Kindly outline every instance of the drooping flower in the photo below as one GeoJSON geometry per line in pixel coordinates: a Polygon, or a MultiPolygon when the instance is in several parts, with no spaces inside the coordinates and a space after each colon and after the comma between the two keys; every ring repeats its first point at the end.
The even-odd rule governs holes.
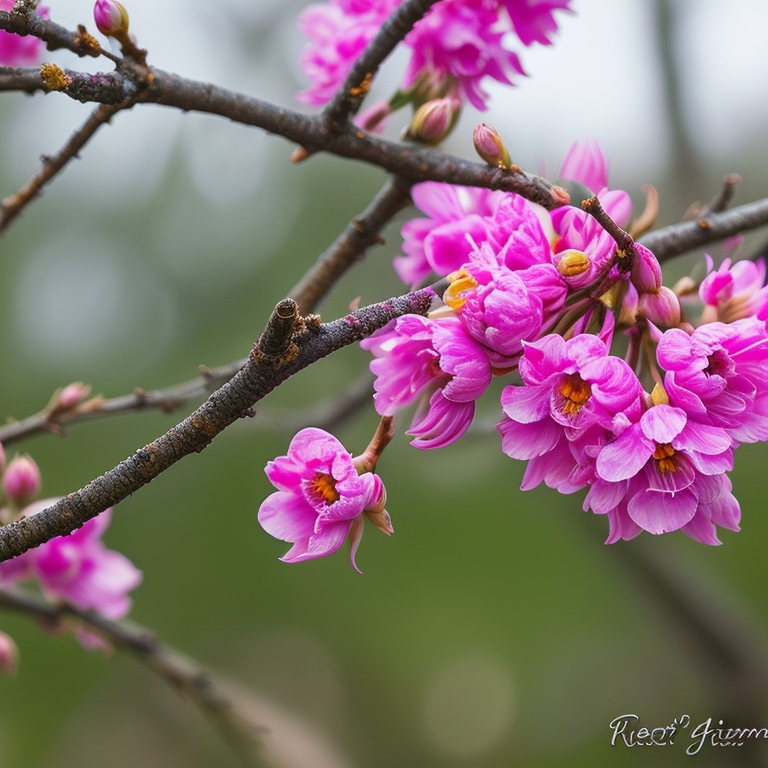
{"type": "MultiPolygon", "coordinates": [[[[17,67],[38,64],[44,44],[42,40],[31,35],[23,36],[0,30],[0,65],[17,67]]],[[[0,10],[9,11],[13,9],[15,0],[0,0],[0,10]]],[[[49,15],[49,8],[41,6],[36,9],[36,13],[46,20],[49,15]]]]}
{"type": "Polygon", "coordinates": [[[416,315],[405,315],[361,343],[361,347],[371,351],[375,357],[370,366],[376,376],[374,401],[376,409],[381,415],[390,415],[421,397],[423,401],[415,416],[409,433],[417,438],[411,444],[419,448],[434,448],[446,446],[458,439],[466,432],[474,416],[476,402],[491,382],[490,364],[486,353],[480,345],[467,335],[458,319],[454,317],[431,319],[416,315]]]}
{"type": "Polygon", "coordinates": [[[482,0],[444,0],[435,4],[406,37],[405,42],[413,51],[404,78],[402,87],[404,91],[416,85],[421,78],[433,83],[457,83],[460,92],[476,109],[485,110],[488,95],[480,85],[485,76],[505,84],[511,84],[514,77],[526,75],[517,54],[503,46],[506,31],[500,21],[498,3],[482,0]]]}
{"type": "Polygon", "coordinates": [[[359,473],[352,457],[334,436],[321,429],[309,427],[298,432],[291,441],[287,454],[269,462],[265,469],[268,479],[278,490],[266,498],[259,508],[258,520],[268,534],[294,545],[282,559],[286,562],[298,562],[326,556],[337,551],[349,536],[352,544],[351,561],[356,570],[355,553],[362,531],[362,517],[364,513],[386,532],[392,534],[391,524],[384,508],[386,496],[382,480],[371,472],[359,473]]]}
{"type": "MultiPolygon", "coordinates": [[[[68,535],[57,537],[13,559],[0,563],[0,584],[35,578],[47,599],[64,601],[84,610],[93,610],[110,619],[121,619],[130,609],[131,601],[127,594],[141,583],[142,574],[123,554],[106,548],[101,540],[112,519],[110,508],[68,535]]],[[[30,517],[57,502],[55,498],[33,502],[23,510],[23,516],[30,517]]]]}

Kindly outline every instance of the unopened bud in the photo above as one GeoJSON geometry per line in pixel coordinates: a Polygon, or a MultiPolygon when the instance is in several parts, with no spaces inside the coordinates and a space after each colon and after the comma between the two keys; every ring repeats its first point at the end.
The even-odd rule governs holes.
{"type": "Polygon", "coordinates": [[[116,0],[96,0],[94,7],[94,19],[97,27],[102,34],[120,39],[127,36],[129,25],[129,18],[127,10],[121,3],[116,0]]]}
{"type": "Polygon", "coordinates": [[[638,312],[652,322],[669,327],[677,327],[681,320],[681,308],[678,296],[669,288],[662,285],[656,293],[643,293],[639,299],[638,312]]]}
{"type": "Polygon", "coordinates": [[[18,648],[12,638],[4,632],[0,631],[0,671],[10,676],[15,675],[17,670],[19,654],[18,648]]]}
{"type": "Polygon", "coordinates": [[[448,97],[427,102],[417,109],[407,130],[406,137],[427,145],[435,145],[441,142],[450,132],[457,121],[461,105],[456,99],[448,97]]]}
{"type": "Polygon", "coordinates": [[[38,466],[29,455],[15,456],[9,464],[2,478],[3,486],[8,498],[15,505],[22,509],[37,497],[41,488],[41,476],[38,466]]]}
{"type": "Polygon", "coordinates": [[[484,123],[480,123],[474,130],[473,135],[474,146],[479,156],[489,164],[490,166],[506,170],[512,165],[512,160],[506,146],[497,130],[494,127],[484,123]]]}
{"type": "Polygon", "coordinates": [[[632,263],[631,272],[631,278],[632,282],[640,294],[656,292],[661,287],[662,275],[661,268],[658,261],[653,253],[647,247],[635,241],[634,246],[637,257],[632,263]]]}
{"type": "Polygon", "coordinates": [[[556,255],[557,260],[556,267],[560,275],[564,277],[572,277],[580,275],[588,271],[591,266],[590,260],[584,252],[574,249],[568,249],[556,255]]]}

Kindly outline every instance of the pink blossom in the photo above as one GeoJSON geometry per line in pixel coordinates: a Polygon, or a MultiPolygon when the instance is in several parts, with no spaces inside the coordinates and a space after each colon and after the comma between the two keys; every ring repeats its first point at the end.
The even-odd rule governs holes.
{"type": "Polygon", "coordinates": [[[704,311],[703,321],[719,320],[726,323],[743,318],[756,315],[765,320],[768,316],[768,286],[765,286],[766,270],[764,259],[739,261],[734,264],[726,258],[717,270],[712,271],[712,259],[707,255],[709,272],[700,285],[699,294],[703,302],[708,306],[704,311]]]}
{"type": "Polygon", "coordinates": [[[424,182],[413,187],[412,194],[414,202],[430,218],[416,218],[405,224],[402,229],[404,256],[395,258],[394,267],[401,279],[415,287],[432,271],[443,277],[458,270],[470,260],[474,250],[488,242],[495,252],[503,252],[503,263],[510,270],[521,270],[536,264],[551,264],[552,252],[541,222],[533,206],[519,195],[477,188],[458,187],[437,182],[424,182]]]}
{"type": "Polygon", "coordinates": [[[630,538],[638,532],[633,526],[657,534],[680,529],[702,543],[717,544],[716,525],[738,530],[738,506],[730,493],[730,483],[723,474],[732,468],[733,450],[731,438],[724,430],[692,421],[683,409],[661,403],[650,408],[634,423],[621,413],[613,422],[618,437],[600,450],[595,465],[597,478],[591,485],[585,504],[600,514],[610,514],[618,530],[611,533],[609,543],[619,538],[630,538]]]}
{"type": "Polygon", "coordinates": [[[698,421],[725,429],[737,442],[754,442],[768,439],[768,334],[764,323],[755,318],[746,318],[730,324],[716,322],[703,325],[694,330],[690,335],[679,329],[670,329],[663,334],[657,348],[657,361],[667,372],[664,383],[671,404],[684,408],[689,415],[698,421]]]}
{"type": "Polygon", "coordinates": [[[538,264],[515,272],[506,267],[504,251],[494,253],[488,243],[484,243],[462,269],[450,276],[451,284],[444,296],[444,301],[454,309],[470,336],[484,346],[493,366],[499,370],[515,366],[517,356],[522,352],[523,341],[534,341],[562,308],[566,294],[566,287],[556,268],[551,264],[538,264]]]}
{"type": "MultiPolygon", "coordinates": [[[[31,35],[23,36],[0,30],[0,65],[17,67],[37,64],[40,59],[40,55],[44,45],[43,41],[31,35]]],[[[0,10],[9,11],[13,9],[15,0],[0,0],[0,10]]],[[[41,6],[36,9],[36,13],[44,19],[49,18],[49,8],[41,6]]]]}
{"type": "MultiPolygon", "coordinates": [[[[568,8],[571,0],[542,0],[533,4],[522,0],[505,0],[506,12],[499,0],[443,0],[434,5],[405,38],[404,44],[412,51],[401,89],[428,90],[430,98],[458,91],[480,110],[484,109],[488,96],[480,84],[487,77],[509,85],[514,77],[525,74],[517,54],[505,46],[513,29],[525,46],[537,41],[548,45],[556,28],[553,11],[568,8]]],[[[342,84],[353,64],[398,4],[399,0],[332,0],[328,3],[311,5],[299,18],[299,28],[310,40],[299,61],[314,85],[298,95],[302,100],[315,104],[326,103],[342,84]]]]}
{"type": "Polygon", "coordinates": [[[610,435],[614,417],[619,413],[640,413],[642,388],[635,374],[623,360],[610,355],[607,345],[598,337],[588,334],[580,334],[567,341],[556,335],[548,335],[538,341],[526,344],[518,367],[524,386],[506,386],[500,399],[506,417],[497,427],[502,437],[502,450],[510,457],[529,461],[522,486],[526,491],[542,482],[567,494],[584,486],[592,477],[590,452],[594,456],[610,435]]]}
{"type": "Polygon", "coordinates": [[[383,484],[378,476],[368,472],[359,474],[351,456],[334,436],[318,428],[305,428],[296,434],[290,444],[287,454],[267,463],[265,471],[269,480],[278,490],[266,498],[259,508],[258,519],[265,531],[276,538],[292,543],[292,547],[282,559],[286,562],[298,562],[330,555],[338,550],[349,536],[352,540],[351,561],[356,570],[355,553],[362,530],[362,515],[366,512],[376,513],[384,522],[380,524],[388,533],[392,532],[388,516],[383,509],[386,497],[383,484]]]}
{"type": "Polygon", "coordinates": [[[514,76],[526,75],[518,55],[502,46],[506,31],[500,22],[498,4],[484,0],[444,0],[435,4],[406,37],[405,42],[412,50],[412,55],[403,80],[403,90],[414,86],[421,77],[433,83],[456,82],[462,95],[479,110],[485,110],[488,95],[481,87],[482,78],[488,77],[510,85],[514,76]]]}
{"type": "Polygon", "coordinates": [[[423,396],[425,401],[419,409],[408,433],[418,438],[411,443],[418,448],[436,448],[453,442],[464,434],[474,415],[474,401],[481,396],[491,381],[490,363],[484,349],[467,335],[458,319],[449,317],[432,320],[416,315],[405,315],[361,343],[361,347],[369,350],[376,356],[369,367],[376,376],[374,402],[380,415],[390,415],[423,396]]]}
{"type": "Polygon", "coordinates": [[[570,11],[569,7],[571,0],[501,0],[510,16],[515,32],[525,46],[529,46],[536,42],[546,46],[552,44],[552,37],[557,30],[557,23],[554,17],[554,10],[561,10],[570,11]]]}
{"type": "MultiPolygon", "coordinates": [[[[11,560],[0,563],[0,584],[33,578],[37,580],[47,599],[64,601],[84,610],[93,610],[111,619],[120,619],[130,610],[131,601],[126,594],[140,584],[142,575],[126,557],[118,552],[106,549],[101,538],[112,520],[110,508],[68,535],[58,537],[11,560]]],[[[48,499],[31,503],[23,512],[23,516],[29,517],[56,503],[57,499],[48,499]]]]}
{"type": "Polygon", "coordinates": [[[4,632],[0,631],[0,671],[7,675],[12,676],[16,674],[18,667],[19,653],[17,645],[9,635],[4,632]]]}
{"type": "Polygon", "coordinates": [[[312,4],[303,11],[298,20],[299,29],[310,41],[300,56],[300,65],[313,83],[311,87],[299,93],[298,98],[310,104],[323,104],[329,101],[344,81],[352,66],[379,30],[382,24],[398,4],[400,0],[332,0],[332,2],[312,4]]]}
{"type": "Polygon", "coordinates": [[[406,256],[395,257],[394,269],[402,280],[414,287],[420,283],[433,271],[442,276],[458,269],[467,261],[472,249],[469,238],[479,245],[490,237],[490,219],[505,197],[505,193],[481,188],[463,187],[437,182],[424,182],[414,185],[411,193],[414,204],[429,217],[412,219],[404,225],[401,232],[404,239],[403,250],[406,256]]]}

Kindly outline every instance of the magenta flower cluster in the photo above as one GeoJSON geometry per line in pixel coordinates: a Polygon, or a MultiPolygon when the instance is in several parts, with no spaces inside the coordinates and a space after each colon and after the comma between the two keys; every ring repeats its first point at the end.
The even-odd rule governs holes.
{"type": "MultiPolygon", "coordinates": [[[[718,544],[717,528],[739,530],[740,511],[727,475],[739,444],[768,439],[768,294],[763,263],[726,261],[701,282],[699,308],[689,308],[686,318],[677,295],[662,285],[661,267],[649,249],[637,244],[630,259],[597,221],[579,208],[567,206],[549,213],[515,195],[427,182],[414,187],[413,200],[426,215],[403,226],[404,254],[393,264],[401,279],[414,286],[433,274],[448,279],[442,302],[428,318],[405,316],[360,344],[374,354],[375,406],[380,414],[392,414],[412,402],[418,403],[410,432],[418,449],[440,448],[459,439],[471,425],[477,400],[495,376],[515,373],[519,382],[506,386],[500,398],[504,416],[498,427],[505,454],[528,462],[522,485],[526,490],[543,483],[565,494],[587,489],[584,508],[607,517],[610,528],[608,543],[632,538],[644,530],[657,535],[678,529],[700,542],[718,544]],[[624,337],[625,359],[612,354],[614,338],[624,337]]],[[[607,163],[598,146],[590,144],[573,146],[558,174],[590,188],[616,223],[626,226],[632,214],[628,193],[608,188],[607,163]]]]}
{"type": "MultiPolygon", "coordinates": [[[[513,36],[526,47],[536,43],[549,45],[557,28],[554,11],[569,9],[571,0],[439,0],[403,40],[411,53],[401,86],[402,93],[417,90],[430,99],[449,94],[458,99],[466,99],[479,109],[484,109],[488,96],[481,85],[486,77],[508,85],[525,72],[517,54],[506,46],[513,36]]],[[[331,0],[326,3],[310,5],[299,18],[299,28],[310,41],[301,56],[300,63],[313,85],[299,94],[299,98],[311,104],[327,103],[342,84],[353,64],[399,4],[401,0],[331,0]]]]}
{"type": "MultiPolygon", "coordinates": [[[[132,602],[127,594],[141,583],[142,573],[121,553],[107,549],[101,540],[111,521],[112,510],[108,509],[69,535],[58,537],[13,559],[0,563],[0,588],[16,582],[34,580],[48,600],[68,603],[83,610],[94,611],[110,619],[120,619],[128,613],[132,602]]],[[[41,489],[41,479],[38,467],[29,456],[15,457],[6,467],[3,454],[0,461],[3,470],[2,487],[5,505],[0,511],[3,523],[37,514],[56,502],[55,498],[34,501],[41,489]]],[[[83,647],[90,648],[101,646],[103,642],[91,632],[79,628],[75,633],[83,647]]]]}

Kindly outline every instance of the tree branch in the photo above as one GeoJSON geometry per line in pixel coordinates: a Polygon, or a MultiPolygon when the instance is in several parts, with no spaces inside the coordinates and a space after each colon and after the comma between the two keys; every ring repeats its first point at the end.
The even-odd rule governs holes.
{"type": "Polygon", "coordinates": [[[53,179],[79,152],[101,126],[109,122],[118,111],[132,106],[132,102],[124,101],[122,103],[110,105],[102,104],[95,109],[85,123],[71,137],[59,153],[52,157],[44,155],[42,168],[34,175],[15,193],[4,198],[0,204],[0,233],[4,231],[28,203],[41,193],[43,187],[53,179]]]}
{"type": "Polygon", "coordinates": [[[718,213],[713,213],[702,219],[677,223],[647,234],[641,238],[640,242],[651,250],[661,262],[701,246],[768,224],[768,198],[760,200],[718,213]]]}
{"type": "Polygon", "coordinates": [[[0,29],[22,36],[31,35],[44,41],[49,51],[65,48],[82,57],[86,56],[97,57],[102,55],[117,63],[122,60],[110,52],[102,49],[97,39],[88,33],[84,26],[80,25],[77,32],[71,31],[53,21],[44,19],[31,10],[21,11],[14,10],[9,12],[0,10],[0,29]]]}
{"type": "MultiPolygon", "coordinates": [[[[178,425],[78,491],[74,492],[40,513],[14,522],[0,528],[0,562],[12,558],[57,536],[68,534],[107,508],[117,503],[148,483],[183,457],[206,448],[217,434],[242,417],[252,415],[254,404],[292,375],[333,352],[367,337],[393,319],[407,313],[426,314],[429,310],[436,291],[427,288],[352,312],[345,317],[327,324],[298,323],[301,331],[294,336],[289,353],[280,358],[261,354],[256,346],[243,367],[232,379],[211,395],[203,405],[178,425]]],[[[271,333],[269,325],[264,334],[271,333]]]]}
{"type": "Polygon", "coordinates": [[[437,0],[405,0],[384,23],[379,32],[354,64],[342,86],[324,110],[323,116],[331,130],[338,131],[344,126],[349,115],[355,113],[361,104],[380,65],[426,13],[437,0]]]}
{"type": "Polygon", "coordinates": [[[391,177],[362,214],[351,221],[342,233],[326,251],[319,256],[315,264],[289,292],[289,296],[295,299],[303,315],[313,311],[321,300],[330,290],[333,285],[353,263],[363,258],[365,250],[372,244],[383,242],[379,233],[382,227],[397,213],[410,203],[410,193],[411,183],[397,177],[391,177]]]}

